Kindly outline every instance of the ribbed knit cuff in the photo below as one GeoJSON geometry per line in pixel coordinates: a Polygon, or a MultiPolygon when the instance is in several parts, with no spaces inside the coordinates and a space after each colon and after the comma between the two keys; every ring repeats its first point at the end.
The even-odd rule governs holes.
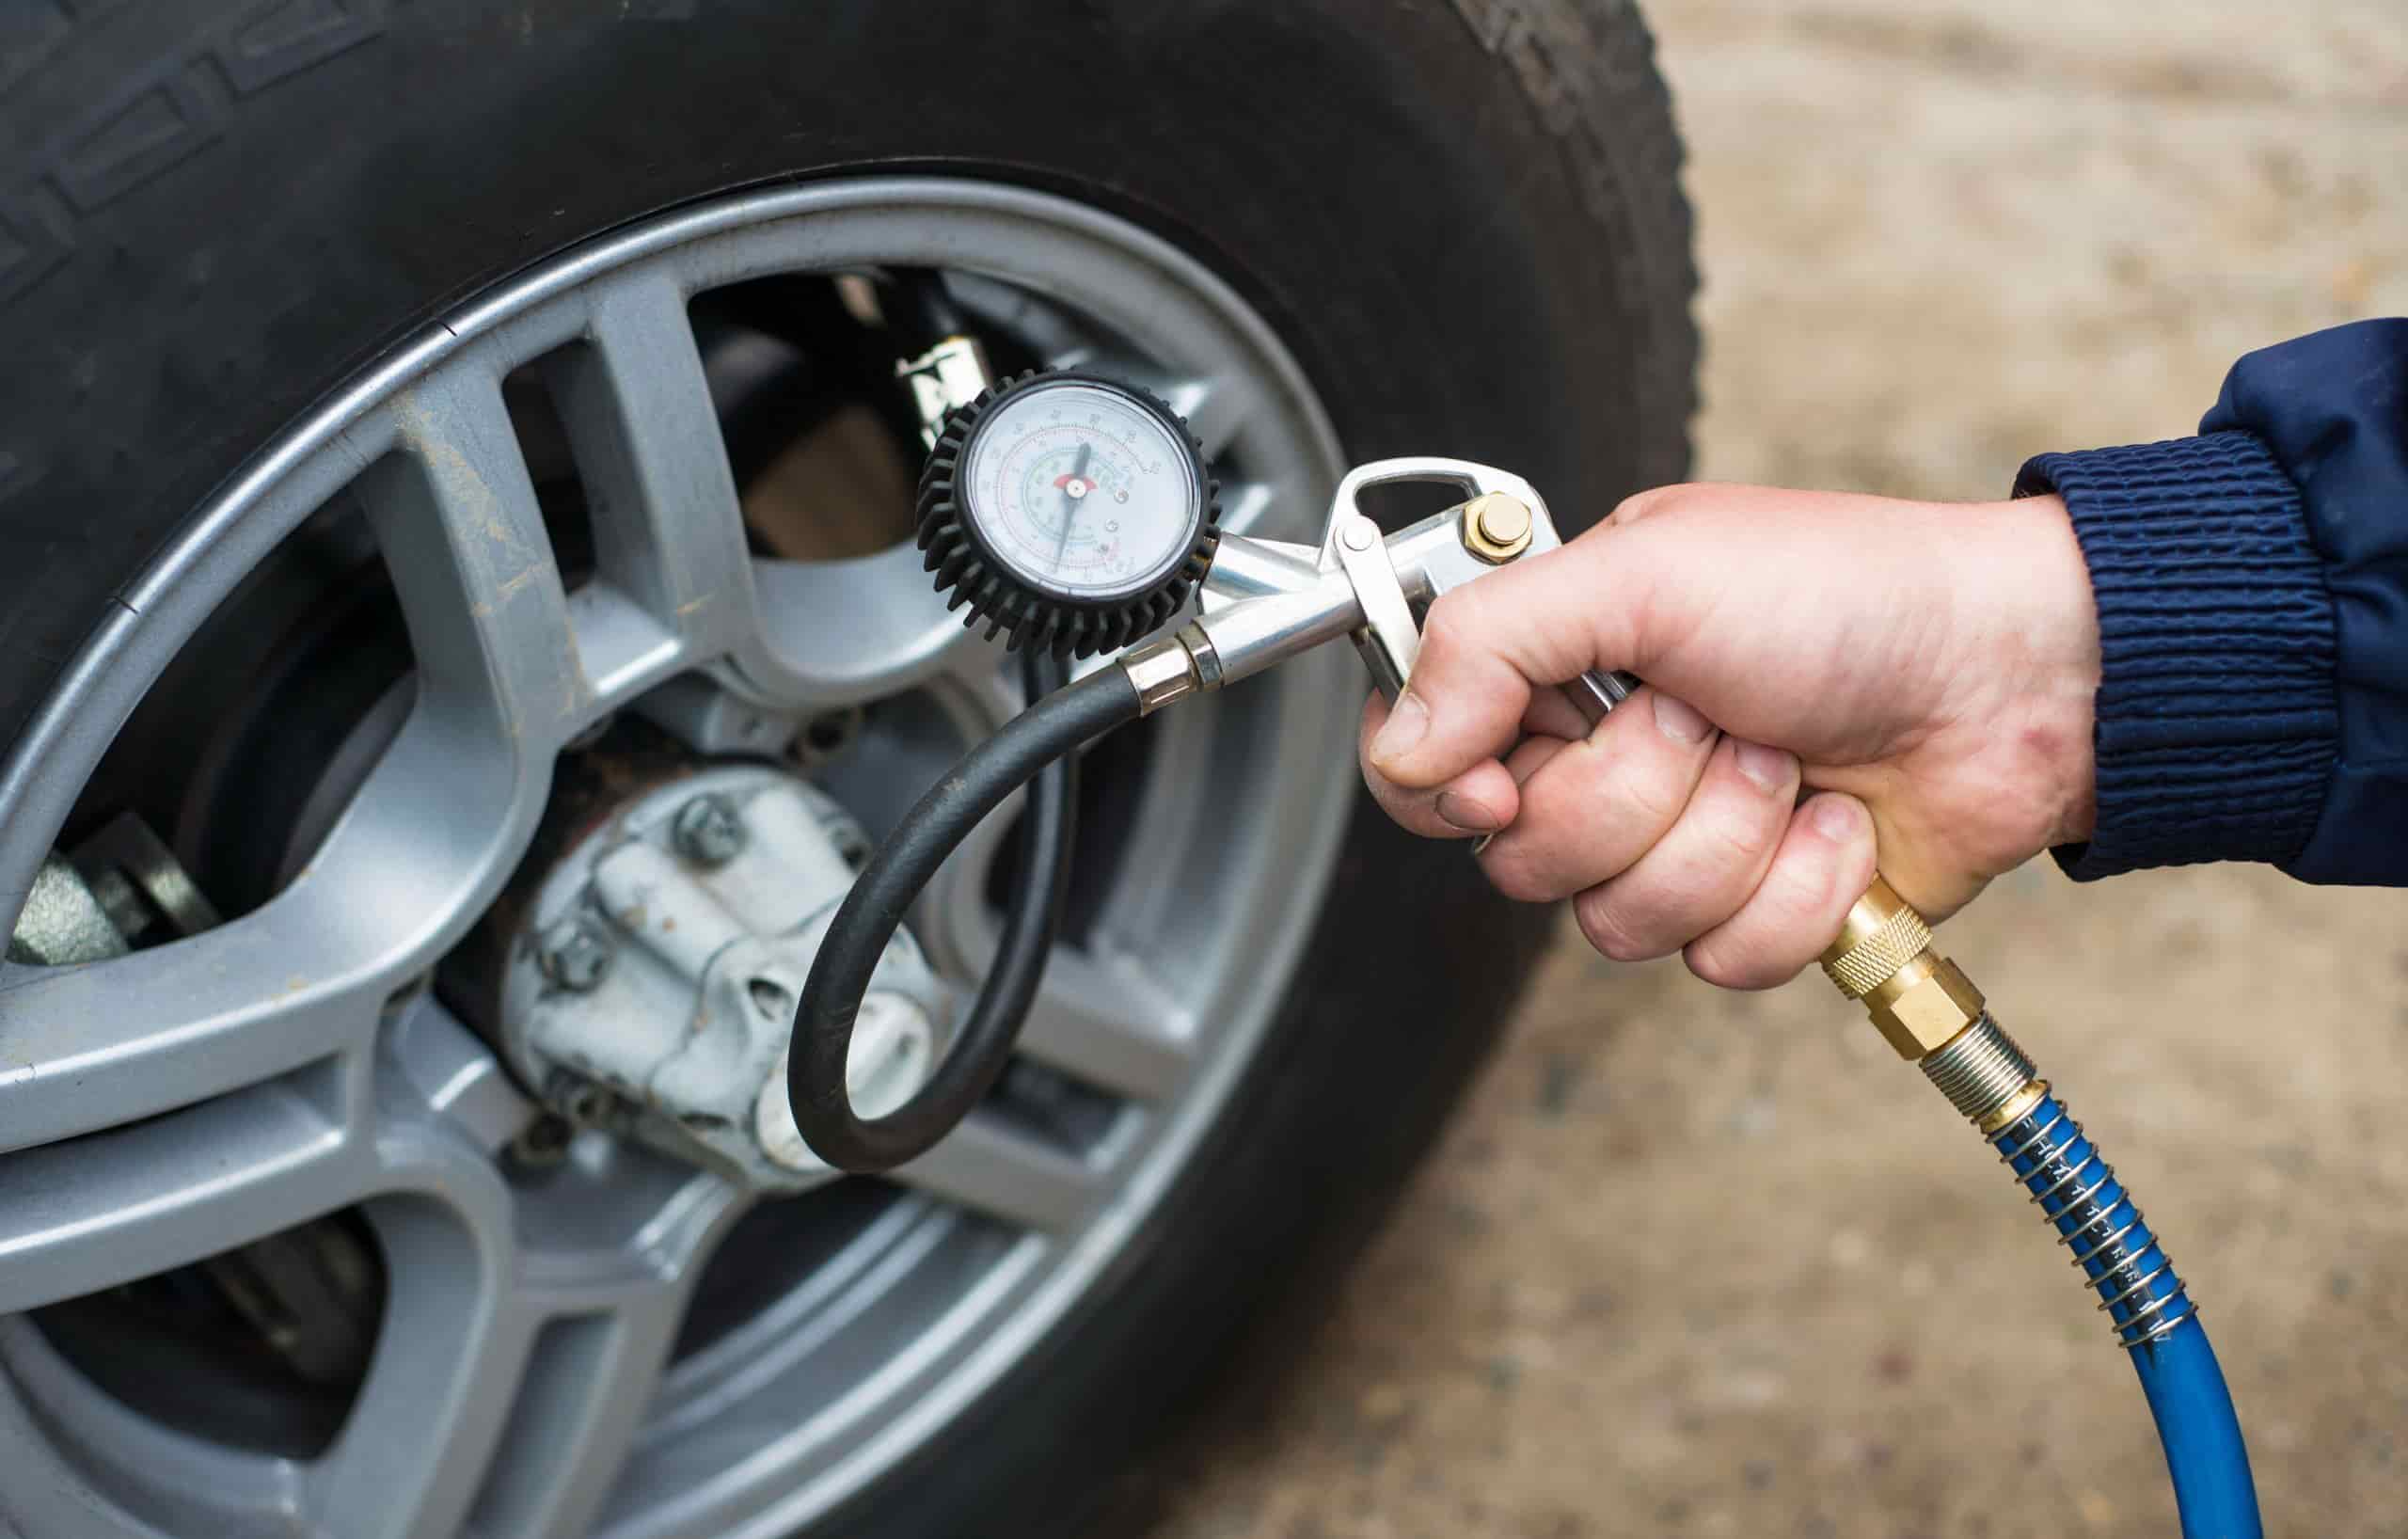
{"type": "Polygon", "coordinates": [[[2322,568],[2309,540],[2297,487],[2256,436],[2231,431],[2158,443],[2036,456],[2021,468],[2015,495],[2054,492],[2065,500],[2088,566],[2099,614],[2102,664],[2096,713],[2097,819],[2091,841],[2053,851],[2067,874],[2083,881],[2138,868],[2224,860],[2285,863],[2299,855],[2314,829],[2336,757],[2335,625],[2322,568]]]}

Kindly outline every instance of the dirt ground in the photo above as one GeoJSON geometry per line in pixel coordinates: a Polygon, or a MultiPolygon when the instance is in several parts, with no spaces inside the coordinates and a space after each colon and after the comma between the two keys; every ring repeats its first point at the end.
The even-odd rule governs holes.
{"type": "MultiPolygon", "coordinates": [[[[1400,1539],[1426,1535],[2170,1535],[2175,1522],[2146,1409],[2100,1317],[2007,1179],[1946,1107],[1813,976],[1760,997],[1718,995],[1671,965],[1619,969],[1590,957],[1568,928],[1502,1050],[1286,1385],[1229,1417],[1166,1499],[1155,1539],[1400,1539]]],[[[2187,433],[2240,351],[2354,316],[2408,309],[2408,39],[2394,3],[1976,5],[1971,0],[1658,1],[1650,7],[1690,147],[1709,345],[1699,474],[1943,497],[1999,496],[2027,453],[2187,433]]],[[[2131,1181],[2203,1305],[2249,1429],[2271,1533],[2337,1538],[2408,1531],[2408,896],[2304,889],[2258,868],[2159,873],[2078,889],[2043,863],[2004,881],[1943,936],[2131,1181]]]]}

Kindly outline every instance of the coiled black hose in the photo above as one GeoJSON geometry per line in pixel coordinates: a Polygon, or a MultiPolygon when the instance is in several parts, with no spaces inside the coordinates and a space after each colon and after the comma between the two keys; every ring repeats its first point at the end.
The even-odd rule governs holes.
{"type": "Polygon", "coordinates": [[[1125,669],[1111,665],[1065,689],[1066,665],[1052,654],[1031,651],[1024,668],[1032,706],[979,745],[928,791],[876,850],[841,904],[814,961],[798,1004],[788,1062],[787,1091],[797,1125],[810,1149],[835,1168],[863,1174],[892,1169],[931,1149],[978,1103],[1006,1066],[1050,954],[1067,889],[1074,835],[1075,749],[1142,714],[1140,698],[1125,669]],[[885,947],[921,890],[974,827],[1022,784],[1032,787],[1022,821],[1021,868],[995,960],[947,1055],[913,1098],[890,1113],[865,1121],[855,1115],[848,1094],[847,1072],[856,1013],[885,947]]]}

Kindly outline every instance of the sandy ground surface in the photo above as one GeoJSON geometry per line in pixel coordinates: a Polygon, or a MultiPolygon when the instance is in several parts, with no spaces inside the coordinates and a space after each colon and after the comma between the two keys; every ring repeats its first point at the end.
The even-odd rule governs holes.
{"type": "MultiPolygon", "coordinates": [[[[1813,977],[1760,997],[1717,995],[1671,965],[1616,969],[1585,953],[1569,928],[1500,1054],[1285,1385],[1229,1412],[1164,1500],[1156,1539],[1398,1539],[1424,1535],[2170,1535],[2175,1522],[2148,1421],[2122,1357],[2029,1208],[1938,1098],[1813,977]]],[[[1968,0],[1658,1],[1651,9],[1691,148],[1709,345],[1700,474],[1935,496],[1998,496],[2026,453],[2189,432],[2239,351],[2356,315],[2408,309],[2408,40],[2395,3],[1976,5],[1968,0]]],[[[2004,880],[1944,935],[2134,1184],[2204,1305],[2249,1425],[2272,1533],[2335,1537],[2408,1531],[2408,896],[2303,889],[2260,869],[2164,873],[2078,889],[2043,865],[2004,880]]]]}

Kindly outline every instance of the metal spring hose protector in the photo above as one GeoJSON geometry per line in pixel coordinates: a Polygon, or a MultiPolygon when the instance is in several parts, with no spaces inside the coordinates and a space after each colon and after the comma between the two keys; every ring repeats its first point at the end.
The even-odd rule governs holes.
{"type": "Polygon", "coordinates": [[[2096,1147],[2053,1095],[2043,1095],[2035,1106],[1990,1136],[2001,1159],[2025,1186],[2072,1254],[2072,1263],[2102,1300],[2097,1308],[2109,1314],[2120,1344],[2130,1350],[2155,1342],[2198,1312],[2184,1284],[2138,1208],[2096,1147]]]}

